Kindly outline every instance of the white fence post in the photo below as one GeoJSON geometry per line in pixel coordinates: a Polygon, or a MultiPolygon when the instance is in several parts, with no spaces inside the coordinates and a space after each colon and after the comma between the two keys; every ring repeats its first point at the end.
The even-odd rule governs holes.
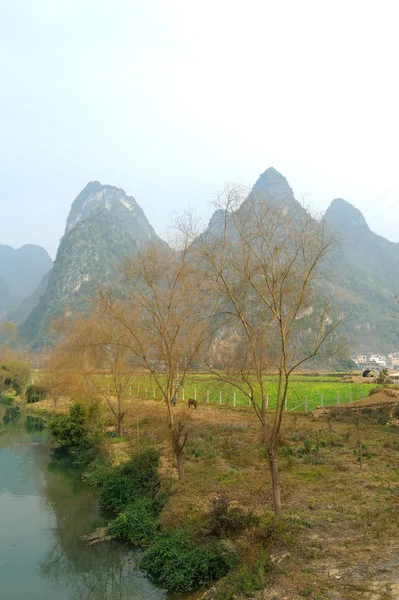
{"type": "Polygon", "coordinates": [[[222,404],[222,391],[220,391],[219,396],[219,403],[222,404]]]}
{"type": "Polygon", "coordinates": [[[268,410],[269,406],[269,395],[266,395],[266,410],[268,410]]]}
{"type": "Polygon", "coordinates": [[[182,399],[184,403],[185,398],[185,394],[184,387],[182,389],[182,399]]]}
{"type": "Polygon", "coordinates": [[[197,398],[197,392],[195,388],[194,390],[194,400],[198,399],[197,398]]]}
{"type": "Polygon", "coordinates": [[[155,400],[156,397],[156,389],[154,385],[153,392],[153,396],[155,400]]]}
{"type": "Polygon", "coordinates": [[[308,412],[308,396],[305,396],[305,412],[308,412]]]}
{"type": "Polygon", "coordinates": [[[132,394],[132,386],[131,385],[129,386],[130,390],[130,397],[132,394]]]}
{"type": "Polygon", "coordinates": [[[234,391],[233,400],[233,405],[235,408],[236,404],[236,394],[234,391]]]}

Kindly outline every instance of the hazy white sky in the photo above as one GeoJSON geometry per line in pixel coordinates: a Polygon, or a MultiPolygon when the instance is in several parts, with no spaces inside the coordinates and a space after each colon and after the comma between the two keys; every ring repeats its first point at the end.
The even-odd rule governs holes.
{"type": "MultiPolygon", "coordinates": [[[[271,165],[285,175],[299,199],[302,193],[316,207],[324,210],[335,196],[343,197],[361,210],[399,181],[398,154],[399,112],[399,5],[396,1],[338,0],[291,0],[0,0],[0,140],[0,243],[17,247],[28,242],[43,245],[54,257],[71,203],[88,181],[97,180],[123,188],[139,202],[156,230],[161,233],[172,213],[194,205],[205,217],[210,216],[212,196],[228,182],[253,184],[261,172],[271,165]]],[[[395,241],[399,241],[399,187],[364,214],[372,229],[395,241]]]]}

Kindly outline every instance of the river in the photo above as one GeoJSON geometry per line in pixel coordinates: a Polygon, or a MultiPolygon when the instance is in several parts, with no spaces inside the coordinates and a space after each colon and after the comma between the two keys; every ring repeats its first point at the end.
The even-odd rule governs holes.
{"type": "Polygon", "coordinates": [[[3,418],[6,409],[0,406],[0,599],[6,600],[166,600],[165,592],[153,586],[137,567],[138,555],[134,549],[114,541],[100,543],[90,546],[80,538],[106,523],[107,519],[100,509],[95,492],[82,482],[78,471],[66,460],[55,453],[40,419],[25,416],[3,428],[3,418]]]}

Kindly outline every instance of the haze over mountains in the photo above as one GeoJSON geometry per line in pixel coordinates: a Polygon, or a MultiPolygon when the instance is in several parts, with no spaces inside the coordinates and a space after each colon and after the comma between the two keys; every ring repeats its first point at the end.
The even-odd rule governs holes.
{"type": "MultiPolygon", "coordinates": [[[[73,202],[53,268],[48,275],[52,260],[41,247],[25,246],[18,251],[0,245],[0,317],[4,319],[7,313],[20,327],[20,333],[24,340],[39,347],[49,340],[48,325],[54,317],[66,311],[87,310],[98,285],[111,282],[117,285],[117,265],[123,257],[136,252],[153,242],[164,246],[165,242],[158,237],[136,200],[117,187],[90,182],[73,202]]],[[[392,316],[398,308],[393,292],[399,289],[399,245],[373,233],[368,226],[361,212],[343,199],[335,199],[324,215],[329,227],[338,234],[339,243],[328,259],[329,276],[325,284],[327,293],[333,293],[342,310],[349,315],[342,327],[342,332],[346,337],[351,350],[378,348],[385,352],[396,347],[397,337],[392,316]]],[[[273,168],[269,168],[259,177],[250,194],[281,202],[282,208],[292,206],[297,210],[305,210],[296,200],[287,180],[273,168]]],[[[220,227],[220,215],[216,211],[203,235],[220,227]]]]}
{"type": "Polygon", "coordinates": [[[0,245],[0,321],[4,318],[6,314],[17,307],[22,301],[33,293],[46,273],[52,268],[53,263],[50,257],[44,248],[35,245],[27,244],[18,249],[14,249],[10,246],[0,245]]]}

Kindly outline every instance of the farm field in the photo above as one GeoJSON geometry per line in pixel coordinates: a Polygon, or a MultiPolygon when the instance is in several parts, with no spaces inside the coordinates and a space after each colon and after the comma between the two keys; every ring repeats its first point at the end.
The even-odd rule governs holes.
{"type": "MultiPolygon", "coordinates": [[[[299,374],[292,377],[287,404],[287,411],[309,411],[319,406],[354,402],[368,395],[371,388],[371,383],[353,383],[342,381],[339,374],[326,374],[314,375],[299,374]]],[[[244,392],[223,382],[214,375],[202,374],[190,374],[176,391],[177,404],[184,403],[190,398],[195,398],[199,404],[228,405],[233,408],[249,406],[249,401],[244,392]]],[[[138,375],[133,378],[126,389],[126,395],[136,398],[161,400],[161,392],[151,377],[147,375],[138,375]]],[[[268,405],[270,409],[275,407],[277,392],[277,378],[271,375],[264,378],[266,391],[268,395],[268,405]]],[[[102,376],[102,384],[105,390],[110,381],[109,376],[102,376]]],[[[112,393],[112,382],[109,387],[112,393]]],[[[254,383],[255,390],[259,387],[254,383]]]]}

